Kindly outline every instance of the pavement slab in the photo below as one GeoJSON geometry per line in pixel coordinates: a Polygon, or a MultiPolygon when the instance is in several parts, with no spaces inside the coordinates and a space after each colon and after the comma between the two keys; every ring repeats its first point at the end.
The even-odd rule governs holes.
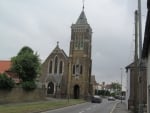
{"type": "Polygon", "coordinates": [[[118,103],[117,103],[115,108],[112,113],[132,113],[132,112],[127,110],[126,105],[123,101],[122,103],[120,102],[118,103]]]}

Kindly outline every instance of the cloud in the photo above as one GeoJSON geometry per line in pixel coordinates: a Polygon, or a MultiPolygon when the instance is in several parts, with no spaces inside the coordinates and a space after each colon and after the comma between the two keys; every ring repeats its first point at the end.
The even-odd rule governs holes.
{"type": "MultiPolygon", "coordinates": [[[[9,59],[13,56],[15,56],[20,49],[25,45],[30,46],[33,50],[38,52],[42,61],[46,58],[56,46],[56,42],[59,41],[60,43],[60,47],[69,55],[69,46],[71,34],[71,28],[72,23],[75,23],[82,9],[82,0],[54,0],[56,1],[48,0],[43,1],[39,0],[27,0],[23,1],[17,0],[9,1],[11,0],[0,0],[0,35],[1,39],[0,43],[1,47],[0,50],[2,54],[0,55],[0,59],[9,59]]],[[[137,0],[89,0],[85,2],[85,11],[87,18],[88,22],[91,26],[93,30],[92,45],[92,53],[93,67],[92,74],[96,75],[97,82],[106,81],[104,82],[119,81],[120,79],[120,68],[123,68],[130,63],[129,59],[131,51],[131,45],[133,45],[134,33],[134,12],[137,7],[137,0]]],[[[142,17],[143,21],[143,30],[144,32],[144,27],[146,12],[146,0],[142,0],[142,13],[144,16],[142,17]]]]}

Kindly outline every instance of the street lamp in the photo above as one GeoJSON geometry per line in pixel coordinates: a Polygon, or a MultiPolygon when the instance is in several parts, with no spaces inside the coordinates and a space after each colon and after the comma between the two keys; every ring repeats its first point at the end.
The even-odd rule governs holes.
{"type": "Polygon", "coordinates": [[[120,67],[121,73],[121,104],[122,102],[122,73],[123,69],[121,68],[120,67]]]}

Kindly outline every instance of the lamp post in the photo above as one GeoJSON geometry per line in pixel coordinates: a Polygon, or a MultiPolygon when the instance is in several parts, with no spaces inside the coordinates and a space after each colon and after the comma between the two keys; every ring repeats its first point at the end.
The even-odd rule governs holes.
{"type": "Polygon", "coordinates": [[[122,102],[122,70],[124,69],[120,68],[121,72],[121,104],[122,102]]]}

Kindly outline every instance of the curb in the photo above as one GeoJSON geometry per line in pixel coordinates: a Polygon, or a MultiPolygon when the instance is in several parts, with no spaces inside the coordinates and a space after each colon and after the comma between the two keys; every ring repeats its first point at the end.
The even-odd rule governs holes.
{"type": "Polygon", "coordinates": [[[119,105],[119,103],[118,101],[113,107],[110,113],[114,113],[113,112],[115,109],[118,103],[119,105]]]}

